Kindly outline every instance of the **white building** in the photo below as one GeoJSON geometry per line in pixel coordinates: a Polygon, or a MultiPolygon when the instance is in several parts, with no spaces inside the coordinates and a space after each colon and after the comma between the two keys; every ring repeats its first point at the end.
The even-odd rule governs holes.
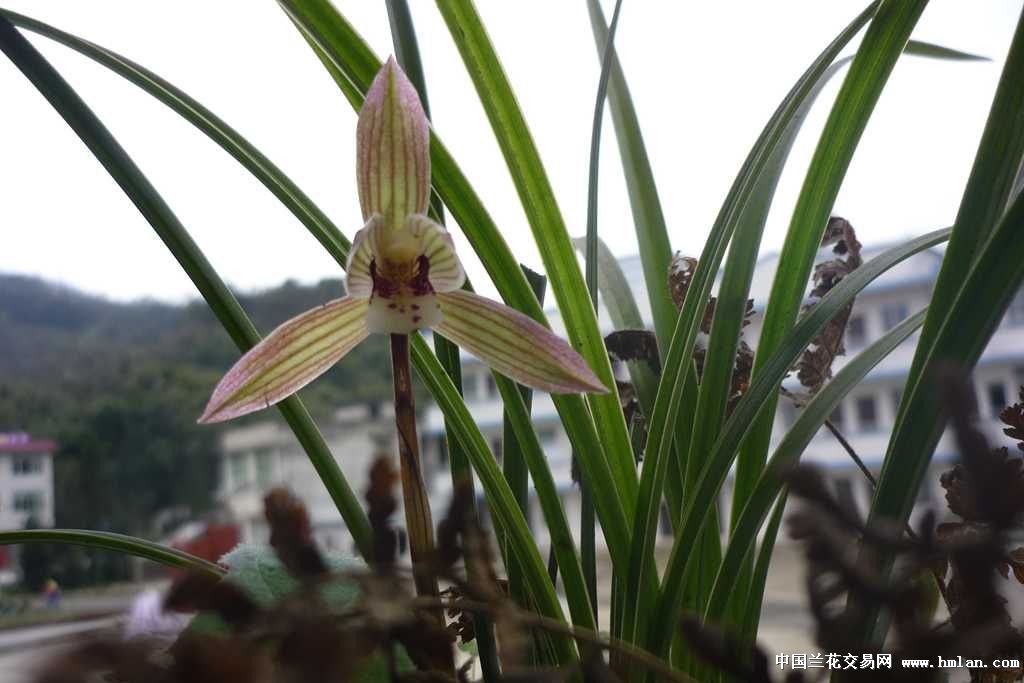
{"type": "Polygon", "coordinates": [[[0,433],[0,529],[5,530],[23,529],[31,518],[38,527],[53,527],[54,521],[53,454],[57,446],[53,441],[34,437],[24,432],[0,433]]]}
{"type": "MultiPolygon", "coordinates": [[[[222,440],[221,474],[217,500],[239,528],[241,541],[266,543],[270,535],[263,513],[263,497],[270,488],[284,485],[306,504],[317,541],[324,549],[348,552],[353,550],[351,539],[335,505],[304,451],[287,425],[277,418],[227,430],[222,440]]],[[[320,425],[321,431],[331,451],[355,493],[361,500],[366,487],[369,468],[379,454],[396,454],[394,419],[390,403],[357,405],[339,409],[330,421],[320,425]]],[[[400,510],[395,519],[402,519],[400,510]]]]}

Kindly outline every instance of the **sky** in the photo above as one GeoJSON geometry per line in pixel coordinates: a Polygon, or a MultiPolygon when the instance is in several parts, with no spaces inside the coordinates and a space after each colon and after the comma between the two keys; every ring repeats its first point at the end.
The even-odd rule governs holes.
{"type": "MultiPolygon", "coordinates": [[[[822,49],[867,4],[865,0],[688,3],[625,0],[616,44],[641,122],[674,249],[696,257],[743,159],[780,100],[822,49]]],[[[3,5],[110,48],[148,67],[204,103],[257,146],[302,188],[350,238],[361,226],[355,180],[355,113],[273,0],[177,0],[173,2],[117,2],[110,0],[3,0],[3,5]]],[[[931,0],[912,37],[988,56],[991,62],[952,63],[908,57],[899,61],[859,146],[833,211],[851,220],[864,244],[899,240],[952,224],[1022,4],[1020,0],[931,0]]],[[[117,300],[148,298],[178,302],[197,297],[196,290],[135,208],[55,112],[9,62],[0,59],[0,271],[38,275],[117,300]]],[[[154,99],[106,69],[55,43],[30,34],[31,40],[79,92],[141,167],[228,283],[242,290],[266,289],[291,278],[305,283],[342,273],[303,226],[248,172],[196,129],[154,99]]],[[[590,134],[599,67],[584,0],[476,0],[524,112],[573,237],[585,232],[590,134]]],[[[503,158],[446,26],[432,1],[410,0],[420,40],[435,128],[479,193],[519,260],[538,270],[542,264],[503,158]]],[[[779,187],[762,245],[763,252],[780,248],[808,164],[841,78],[824,91],[805,123],[779,187]]],[[[610,116],[602,139],[599,232],[617,255],[638,251],[610,116]]],[[[392,52],[384,2],[334,0],[380,57],[392,52]]],[[[455,243],[479,292],[495,292],[456,226],[455,243]]]]}

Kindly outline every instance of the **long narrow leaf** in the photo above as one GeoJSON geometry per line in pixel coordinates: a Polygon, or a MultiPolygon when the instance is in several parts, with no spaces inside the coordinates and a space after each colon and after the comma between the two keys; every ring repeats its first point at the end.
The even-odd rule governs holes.
{"type": "Polygon", "coordinates": [[[0,532],[0,545],[33,544],[40,543],[74,545],[101,549],[123,554],[132,555],[174,568],[199,572],[219,578],[225,575],[226,571],[217,565],[183,551],[143,539],[116,533],[74,529],[28,529],[0,532]]]}
{"type": "Polygon", "coordinates": [[[510,171],[542,258],[551,288],[565,323],[569,338],[603,383],[614,390],[608,395],[589,395],[588,399],[601,440],[601,449],[594,452],[577,451],[581,460],[600,457],[602,452],[611,467],[627,518],[631,516],[637,489],[637,478],[627,432],[618,399],[608,357],[564,221],[538,153],[500,62],[471,0],[439,0],[437,4],[447,24],[477,91],[510,171]]]}
{"type": "MultiPolygon", "coordinates": [[[[614,48],[614,41],[623,0],[616,0],[611,24],[607,36],[598,84],[592,127],[588,180],[587,221],[585,243],[585,280],[595,312],[595,321],[598,314],[598,199],[600,144],[606,97],[614,48]]],[[[581,512],[580,529],[582,560],[592,607],[597,613],[597,572],[596,565],[595,512],[589,485],[584,479],[580,483],[581,499],[581,512]]],[[[574,453],[574,459],[579,457],[574,453]]]]}
{"type": "MultiPolygon", "coordinates": [[[[66,82],[5,18],[0,17],[0,47],[39,90],[82,140],[140,211],[181,265],[240,350],[247,351],[259,342],[259,335],[232,294],[163,199],[101,122],[66,82]]],[[[299,398],[293,396],[277,405],[308,455],[338,508],[361,553],[367,554],[372,546],[369,523],[363,510],[322,436],[299,398]]]]}
{"type": "MultiPolygon", "coordinates": [[[[756,142],[728,193],[707,241],[677,321],[671,344],[666,354],[654,412],[651,417],[648,444],[641,480],[641,487],[635,524],[628,591],[636,591],[637,577],[642,574],[655,538],[658,510],[667,467],[667,456],[671,443],[670,430],[677,421],[685,384],[681,380],[686,368],[690,367],[695,342],[713,281],[737,222],[754,189],[757,179],[773,154],[793,116],[819,79],[841,50],[869,19],[875,8],[873,3],[853,21],[823,52],[797,82],[776,110],[756,142]]],[[[627,611],[625,618],[626,635],[643,636],[644,629],[637,620],[646,615],[636,609],[629,592],[626,599],[627,611]]],[[[710,496],[703,504],[712,505],[710,496]]]]}
{"type": "MultiPolygon", "coordinates": [[[[882,0],[859,47],[822,132],[803,184],[779,258],[777,271],[766,306],[753,372],[754,378],[763,370],[764,364],[774,353],[793,325],[805,293],[815,254],[834,202],[860,139],[882,91],[928,0],[882,0]]],[[[744,501],[756,482],[764,463],[777,396],[769,397],[770,409],[760,417],[737,460],[734,494],[734,501],[744,501]]]]}
{"type": "MultiPolygon", "coordinates": [[[[932,390],[930,373],[941,360],[954,360],[969,370],[991,333],[989,315],[1001,315],[1008,297],[1014,295],[1017,286],[1012,262],[1019,259],[1020,232],[1016,232],[1016,244],[1011,245],[1015,213],[1021,204],[1019,194],[999,224],[1024,157],[1024,75],[1024,16],[1022,12],[957,216],[949,246],[933,292],[929,315],[924,324],[868,520],[887,519],[897,523],[908,518],[913,501],[941,432],[942,423],[932,390]],[[991,268],[1004,277],[989,291],[976,285],[992,275],[991,268]],[[969,293],[976,297],[973,310],[964,299],[969,293]],[[978,271],[984,261],[991,272],[978,271]],[[963,314],[981,323],[973,324],[963,314]]],[[[877,621],[878,611],[870,610],[860,635],[868,642],[877,642],[886,631],[877,621]]],[[[893,558],[886,556],[879,563],[884,570],[890,566],[893,558]]]]}
{"type": "MultiPolygon", "coordinates": [[[[625,179],[655,328],[662,354],[667,350],[677,314],[669,293],[666,275],[672,255],[672,251],[664,216],[638,118],[619,59],[613,52],[608,90],[608,104],[616,134],[625,179]]],[[[586,0],[599,60],[603,63],[606,59],[605,52],[609,32],[599,0],[586,0]]]]}
{"type": "Polygon", "coordinates": [[[722,617],[728,600],[736,589],[740,569],[757,541],[757,535],[782,487],[781,475],[797,462],[824,422],[848,393],[860,383],[868,373],[922,325],[926,311],[922,310],[903,321],[843,366],[829,382],[807,404],[779,443],[733,526],[733,531],[704,613],[708,621],[715,622],[722,617]]]}
{"type": "MultiPolygon", "coordinates": [[[[863,265],[845,278],[818,302],[793,329],[776,351],[765,363],[763,372],[755,378],[725,425],[698,479],[675,538],[665,571],[662,590],[652,624],[674,623],[681,607],[681,589],[685,583],[691,548],[701,532],[710,507],[706,501],[712,500],[724,481],[740,444],[750,431],[756,418],[765,410],[789,369],[820,329],[856,296],[865,287],[880,275],[911,256],[945,241],[951,232],[947,229],[933,232],[886,251],[863,265]]],[[[671,634],[664,629],[652,629],[647,641],[649,651],[664,654],[671,634]]]]}

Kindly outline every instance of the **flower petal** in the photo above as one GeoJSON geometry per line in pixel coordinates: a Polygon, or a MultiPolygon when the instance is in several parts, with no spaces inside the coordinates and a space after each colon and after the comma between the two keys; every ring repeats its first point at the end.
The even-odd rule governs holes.
{"type": "Polygon", "coordinates": [[[497,371],[522,384],[551,393],[608,393],[607,389],[594,374],[584,360],[569,344],[529,317],[507,306],[472,293],[460,290],[437,295],[444,318],[434,330],[479,358],[497,371]]]}
{"type": "Polygon", "coordinates": [[[244,355],[222,379],[215,389],[199,422],[204,423],[224,421],[268,407],[291,395],[327,370],[368,335],[365,323],[368,302],[364,299],[345,297],[306,312],[284,323],[244,355]]]}
{"type": "Polygon", "coordinates": [[[376,212],[382,214],[389,229],[401,227],[407,214],[426,212],[429,199],[430,175],[429,144],[429,125],[416,90],[392,56],[377,74],[367,94],[360,112],[357,130],[357,174],[364,221],[376,212]]]}
{"type": "Polygon", "coordinates": [[[446,292],[460,289],[464,283],[466,278],[460,262],[455,252],[451,235],[441,226],[426,216],[417,214],[408,216],[406,226],[420,242],[421,253],[428,258],[429,266],[428,280],[435,292],[446,292]]]}
{"type": "Polygon", "coordinates": [[[383,224],[383,217],[379,214],[372,214],[363,228],[356,233],[349,254],[346,270],[346,289],[349,296],[356,298],[368,298],[372,295],[373,285],[370,266],[378,251],[379,234],[383,224]]]}

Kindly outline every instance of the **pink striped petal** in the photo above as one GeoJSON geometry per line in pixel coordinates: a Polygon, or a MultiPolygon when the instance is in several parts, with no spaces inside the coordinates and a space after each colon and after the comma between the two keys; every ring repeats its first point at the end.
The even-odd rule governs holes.
{"type": "Polygon", "coordinates": [[[434,330],[476,356],[495,370],[524,385],[550,393],[608,393],[607,389],[595,375],[583,359],[569,344],[529,317],[507,306],[472,293],[459,290],[437,295],[444,320],[434,330]]]}
{"type": "Polygon", "coordinates": [[[199,422],[207,423],[224,421],[268,407],[291,395],[327,370],[368,335],[365,323],[368,300],[345,297],[304,313],[284,323],[244,355],[222,379],[215,389],[199,422]]]}
{"type": "Polygon", "coordinates": [[[357,131],[357,175],[364,221],[375,213],[381,213],[388,228],[401,228],[407,215],[427,212],[430,184],[429,125],[416,90],[394,59],[390,58],[377,74],[367,94],[359,116],[357,131]]]}
{"type": "Polygon", "coordinates": [[[454,244],[448,231],[425,215],[409,215],[406,224],[409,230],[420,241],[420,253],[428,258],[429,266],[428,279],[435,292],[446,292],[460,289],[465,281],[465,274],[454,249],[454,244]]]}
{"type": "Polygon", "coordinates": [[[372,262],[379,250],[379,235],[383,221],[381,214],[373,214],[367,221],[364,227],[356,233],[349,254],[346,270],[346,287],[348,295],[355,298],[368,298],[372,295],[373,285],[370,267],[372,262]]]}

